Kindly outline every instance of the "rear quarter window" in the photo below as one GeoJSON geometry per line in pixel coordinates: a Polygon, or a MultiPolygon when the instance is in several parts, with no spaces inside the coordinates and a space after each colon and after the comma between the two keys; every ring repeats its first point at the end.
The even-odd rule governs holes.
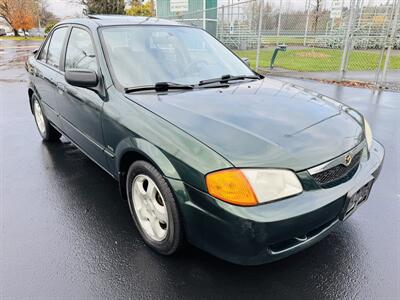
{"type": "Polygon", "coordinates": [[[46,40],[44,45],[39,54],[37,59],[41,61],[46,62],[48,48],[50,36],[49,39],[46,40]]]}

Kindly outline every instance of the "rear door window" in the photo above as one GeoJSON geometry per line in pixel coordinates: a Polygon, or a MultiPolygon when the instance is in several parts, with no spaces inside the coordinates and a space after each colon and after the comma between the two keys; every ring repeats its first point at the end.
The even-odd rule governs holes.
{"type": "Polygon", "coordinates": [[[53,32],[48,49],[47,58],[47,63],[52,66],[56,68],[59,68],[60,64],[60,60],[61,54],[63,47],[63,45],[68,28],[67,27],[64,27],[57,29],[53,32]]]}

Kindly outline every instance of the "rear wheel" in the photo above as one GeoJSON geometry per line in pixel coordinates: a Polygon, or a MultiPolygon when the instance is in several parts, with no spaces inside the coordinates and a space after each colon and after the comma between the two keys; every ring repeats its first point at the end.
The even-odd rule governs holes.
{"type": "Polygon", "coordinates": [[[41,136],[44,141],[57,141],[60,139],[61,135],[49,122],[43,112],[42,107],[38,100],[35,96],[33,96],[32,101],[32,105],[33,113],[38,130],[41,136]]]}
{"type": "Polygon", "coordinates": [[[131,214],[140,233],[147,245],[159,253],[165,255],[170,255],[176,252],[183,245],[183,235],[182,228],[176,202],[169,186],[161,174],[150,164],[144,161],[136,161],[130,166],[127,177],[127,189],[128,201],[131,214]]]}

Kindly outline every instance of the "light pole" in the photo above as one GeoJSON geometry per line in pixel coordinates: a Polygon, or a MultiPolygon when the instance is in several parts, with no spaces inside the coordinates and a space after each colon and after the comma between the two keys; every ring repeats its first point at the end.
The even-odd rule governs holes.
{"type": "Polygon", "coordinates": [[[280,34],[281,22],[282,6],[282,0],[280,0],[279,10],[278,19],[277,35],[278,38],[280,34]]]}
{"type": "Polygon", "coordinates": [[[395,10],[394,12],[394,16],[392,20],[392,24],[390,33],[388,39],[388,44],[385,61],[383,71],[382,73],[381,84],[386,81],[386,78],[389,65],[391,52],[394,42],[398,21],[400,6],[400,1],[398,0],[396,6],[395,3],[393,9],[395,10]]]}
{"type": "Polygon", "coordinates": [[[206,30],[206,0],[203,0],[203,29],[206,30]]]}
{"type": "Polygon", "coordinates": [[[310,13],[310,3],[311,5],[310,1],[312,0],[308,0],[306,3],[307,11],[307,15],[305,28],[304,37],[303,46],[306,46],[307,36],[309,23],[310,13]]]}
{"type": "Polygon", "coordinates": [[[261,44],[261,35],[262,25],[263,13],[264,5],[263,0],[260,0],[260,4],[258,26],[257,46],[256,59],[256,69],[258,72],[259,64],[259,60],[261,44]]]}

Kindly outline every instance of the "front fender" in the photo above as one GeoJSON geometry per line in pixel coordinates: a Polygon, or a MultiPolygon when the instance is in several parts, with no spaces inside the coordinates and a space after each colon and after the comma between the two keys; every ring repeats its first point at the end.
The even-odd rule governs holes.
{"type": "MultiPolygon", "coordinates": [[[[165,177],[180,180],[202,191],[206,191],[205,180],[205,175],[212,171],[232,167],[230,163],[219,154],[178,127],[146,108],[127,98],[112,87],[108,89],[110,99],[104,104],[103,109],[102,125],[107,154],[113,158],[110,167],[112,173],[121,179],[120,168],[121,160],[124,160],[125,154],[129,151],[140,154],[137,156],[147,158],[165,177]]],[[[157,101],[152,98],[158,96],[152,95],[135,95],[135,97],[150,97],[148,101],[157,101]]],[[[128,160],[130,164],[133,160],[128,160]]]]}
{"type": "Polygon", "coordinates": [[[158,148],[149,142],[144,139],[137,137],[127,137],[119,143],[115,151],[115,164],[116,162],[115,169],[120,171],[121,161],[128,152],[133,153],[139,154],[141,156],[145,157],[155,165],[163,175],[170,178],[175,179],[181,180],[181,178],[173,165],[164,153],[158,148]]]}

